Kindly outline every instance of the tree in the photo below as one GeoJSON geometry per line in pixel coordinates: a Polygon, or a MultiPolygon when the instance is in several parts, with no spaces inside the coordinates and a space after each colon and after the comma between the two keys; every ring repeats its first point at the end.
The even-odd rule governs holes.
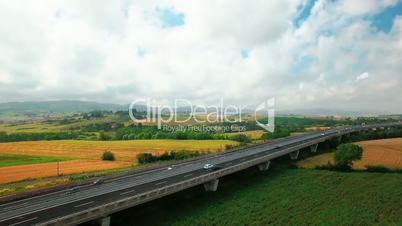
{"type": "Polygon", "coordinates": [[[115,158],[114,154],[110,151],[105,151],[103,154],[101,159],[105,161],[114,161],[115,159],[115,158]]]}
{"type": "Polygon", "coordinates": [[[342,144],[337,147],[337,148],[334,154],[335,167],[338,169],[343,170],[349,170],[351,169],[353,165],[353,161],[361,160],[362,156],[363,150],[360,146],[353,144],[342,144]]]}
{"type": "Polygon", "coordinates": [[[248,137],[246,136],[248,135],[242,134],[237,134],[230,136],[230,138],[228,139],[235,141],[237,141],[243,144],[245,144],[251,142],[250,138],[248,137]]]}
{"type": "Polygon", "coordinates": [[[99,135],[99,140],[106,141],[106,140],[110,140],[112,138],[110,136],[106,134],[102,131],[101,131],[99,135]]]}
{"type": "Polygon", "coordinates": [[[151,154],[153,153],[141,153],[137,155],[138,163],[143,164],[152,162],[156,161],[156,157],[151,154]]]}

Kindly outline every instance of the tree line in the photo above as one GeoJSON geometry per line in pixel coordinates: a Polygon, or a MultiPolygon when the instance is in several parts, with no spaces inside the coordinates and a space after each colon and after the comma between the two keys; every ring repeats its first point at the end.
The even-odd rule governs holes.
{"type": "Polygon", "coordinates": [[[7,142],[24,141],[28,141],[49,140],[59,140],[78,139],[82,134],[83,133],[71,132],[53,132],[33,133],[14,133],[8,134],[5,132],[0,132],[0,142],[7,142]]]}
{"type": "Polygon", "coordinates": [[[166,152],[161,155],[154,155],[151,153],[141,153],[137,155],[137,159],[139,164],[153,163],[154,162],[161,161],[178,160],[182,160],[190,158],[197,157],[202,155],[209,154],[209,152],[190,151],[184,150],[179,150],[181,151],[176,151],[166,152]]]}

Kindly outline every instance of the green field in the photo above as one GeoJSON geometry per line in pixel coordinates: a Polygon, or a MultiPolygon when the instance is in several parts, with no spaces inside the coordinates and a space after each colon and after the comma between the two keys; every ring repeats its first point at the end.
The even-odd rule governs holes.
{"type": "Polygon", "coordinates": [[[275,167],[266,172],[259,172],[252,169],[221,179],[217,192],[204,192],[201,186],[130,209],[112,216],[112,223],[116,225],[174,225],[312,225],[402,225],[402,174],[361,173],[363,172],[346,173],[303,169],[284,169],[275,167]]]}
{"type": "Polygon", "coordinates": [[[4,167],[21,165],[25,165],[43,163],[61,161],[71,160],[73,158],[64,157],[60,157],[42,156],[38,156],[20,155],[4,154],[0,154],[0,167],[4,167]]]}

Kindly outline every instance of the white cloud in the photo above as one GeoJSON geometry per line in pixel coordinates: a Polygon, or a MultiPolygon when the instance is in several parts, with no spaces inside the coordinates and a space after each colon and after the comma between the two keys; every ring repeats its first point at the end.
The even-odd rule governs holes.
{"type": "Polygon", "coordinates": [[[276,97],[278,108],[332,107],[337,108],[371,108],[371,101],[378,100],[378,104],[394,111],[401,111],[400,103],[402,96],[399,88],[401,83],[402,59],[402,18],[397,16],[390,34],[375,32],[366,16],[375,14],[396,2],[391,0],[377,1],[372,0],[362,1],[332,1],[320,0],[315,3],[311,14],[298,29],[291,22],[298,15],[297,7],[305,1],[256,1],[252,4],[242,0],[228,1],[183,1],[179,0],[161,1],[108,1],[94,5],[89,1],[26,1],[23,8],[19,3],[0,3],[0,13],[4,19],[0,21],[0,101],[56,99],[84,99],[108,102],[128,103],[135,98],[149,96],[163,99],[176,98],[188,98],[202,103],[217,101],[222,97],[234,102],[246,104],[256,104],[269,97],[276,97]],[[155,13],[157,9],[170,9],[185,15],[185,25],[165,29],[155,13]],[[370,79],[365,79],[364,84],[356,82],[366,78],[364,71],[370,71],[370,79]],[[240,53],[244,50],[248,50],[248,57],[244,59],[240,53]],[[377,96],[371,96],[374,89],[377,96]]]}
{"type": "Polygon", "coordinates": [[[356,81],[358,81],[366,79],[369,77],[369,73],[367,72],[365,72],[356,77],[356,81]]]}
{"type": "Polygon", "coordinates": [[[378,12],[387,7],[394,5],[399,1],[397,0],[352,0],[354,1],[346,0],[342,0],[337,4],[336,9],[337,11],[345,13],[348,16],[359,16],[363,15],[374,14],[378,12]]]}

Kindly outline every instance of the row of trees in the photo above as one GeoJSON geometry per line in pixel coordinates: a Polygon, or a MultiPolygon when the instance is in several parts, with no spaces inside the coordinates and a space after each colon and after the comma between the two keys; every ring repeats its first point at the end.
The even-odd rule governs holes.
{"type": "MultiPolygon", "coordinates": [[[[166,152],[161,155],[155,155],[151,153],[141,153],[137,155],[137,159],[139,164],[153,163],[154,162],[161,161],[178,160],[182,160],[208,154],[211,152],[207,152],[191,151],[182,150],[180,151],[174,151],[166,152]]],[[[116,159],[114,154],[110,151],[106,151],[102,153],[101,159],[105,161],[113,161],[116,159]]]]}
{"type": "Polygon", "coordinates": [[[207,154],[210,152],[189,151],[183,150],[180,151],[176,151],[166,152],[161,155],[154,155],[151,153],[142,153],[137,155],[138,163],[142,164],[155,162],[159,161],[178,160],[182,160],[207,154]]]}
{"type": "Polygon", "coordinates": [[[80,130],[84,132],[89,132],[108,131],[114,131],[116,130],[124,127],[124,124],[119,122],[97,122],[99,123],[95,123],[83,125],[79,126],[71,127],[72,130],[80,130]]]}
{"type": "Polygon", "coordinates": [[[81,133],[71,132],[55,132],[35,133],[14,133],[8,134],[5,132],[0,132],[0,142],[6,142],[23,141],[27,141],[48,140],[59,140],[78,139],[82,135],[81,133]]]}
{"type": "Polygon", "coordinates": [[[227,139],[228,137],[222,134],[216,134],[203,132],[183,131],[179,131],[171,132],[159,130],[155,127],[126,127],[118,129],[115,134],[115,139],[120,140],[126,140],[149,139],[170,139],[187,140],[191,139],[196,140],[223,139],[227,139]]]}
{"type": "Polygon", "coordinates": [[[347,141],[350,142],[355,142],[365,140],[385,139],[388,138],[395,138],[402,137],[402,129],[391,129],[387,130],[373,131],[364,132],[366,133],[361,133],[354,135],[350,136],[347,141]]]}

